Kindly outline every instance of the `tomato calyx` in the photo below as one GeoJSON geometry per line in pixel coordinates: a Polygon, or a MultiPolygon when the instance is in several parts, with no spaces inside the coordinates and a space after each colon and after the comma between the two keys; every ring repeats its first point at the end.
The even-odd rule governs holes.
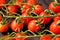
{"type": "Polygon", "coordinates": [[[2,26],[3,25],[6,25],[6,22],[5,21],[1,21],[2,26]]]}
{"type": "Polygon", "coordinates": [[[46,9],[44,12],[47,14],[54,15],[55,13],[50,10],[46,9]]]}
{"type": "Polygon", "coordinates": [[[37,16],[37,14],[33,12],[30,12],[29,15],[32,16],[37,16]]]}
{"type": "Polygon", "coordinates": [[[58,24],[60,27],[60,21],[59,19],[58,24]]]}
{"type": "Polygon", "coordinates": [[[56,3],[55,3],[53,4],[55,8],[58,4],[56,3]]]}
{"type": "Polygon", "coordinates": [[[20,19],[18,18],[17,17],[16,21],[18,24],[22,23],[20,19]]]}
{"type": "Polygon", "coordinates": [[[57,1],[58,0],[54,0],[54,4],[53,4],[55,8],[58,4],[59,5],[57,1]]]}
{"type": "Polygon", "coordinates": [[[41,25],[39,21],[36,21],[37,26],[40,26],[41,25]]]}

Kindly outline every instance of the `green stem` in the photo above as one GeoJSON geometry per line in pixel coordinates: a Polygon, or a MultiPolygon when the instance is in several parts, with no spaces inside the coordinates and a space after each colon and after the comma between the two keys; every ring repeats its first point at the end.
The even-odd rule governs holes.
{"type": "Polygon", "coordinates": [[[45,31],[48,32],[49,32],[53,35],[55,35],[55,34],[48,30],[45,30],[41,32],[41,34],[45,32],[45,31]]]}
{"type": "Polygon", "coordinates": [[[56,3],[58,3],[58,1],[56,0],[53,1],[56,3]]]}
{"type": "Polygon", "coordinates": [[[44,35],[36,35],[34,36],[25,36],[13,37],[11,38],[38,38],[39,36],[39,38],[44,35]]]}

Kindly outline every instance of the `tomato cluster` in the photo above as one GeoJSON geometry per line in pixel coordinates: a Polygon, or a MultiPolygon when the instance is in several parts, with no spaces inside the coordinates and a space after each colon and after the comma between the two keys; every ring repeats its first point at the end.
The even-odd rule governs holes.
{"type": "MultiPolygon", "coordinates": [[[[28,1],[20,0],[13,0],[15,1],[10,3],[8,2],[7,4],[6,0],[0,0],[0,13],[1,11],[0,16],[0,33],[4,33],[9,31],[7,30],[13,30],[11,31],[17,33],[14,35],[15,34],[10,35],[12,34],[1,37],[4,38],[1,40],[5,39],[3,40],[30,40],[27,38],[40,37],[41,37],[40,40],[53,40],[54,35],[55,36],[58,34],[60,34],[60,4],[57,2],[51,2],[49,5],[48,9],[44,10],[42,6],[37,4],[36,0],[26,0],[28,1]],[[49,32],[51,33],[47,33],[47,34],[46,36],[46,33],[42,33],[46,31],[43,31],[47,29],[48,30],[50,30],[46,32],[49,32]],[[29,36],[28,32],[29,34],[29,32],[33,34],[33,36],[29,36]],[[48,34],[50,34],[49,36],[48,34]]],[[[60,37],[56,37],[54,40],[60,40],[60,37]]]]}

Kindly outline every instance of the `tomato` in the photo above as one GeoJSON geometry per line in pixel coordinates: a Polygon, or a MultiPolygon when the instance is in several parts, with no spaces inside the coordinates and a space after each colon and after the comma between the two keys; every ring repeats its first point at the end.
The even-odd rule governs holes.
{"type": "MultiPolygon", "coordinates": [[[[39,20],[41,24],[48,24],[51,20],[51,18],[38,18],[38,22],[39,20]]],[[[42,12],[38,15],[41,16],[49,16],[49,13],[42,12]]]]}
{"type": "Polygon", "coordinates": [[[8,9],[11,15],[16,14],[17,10],[16,6],[8,6],[8,9]]]}
{"type": "MultiPolygon", "coordinates": [[[[0,0],[0,5],[2,4],[6,4],[6,0],[0,0]]],[[[0,6],[0,9],[1,9],[5,6],[0,6]]]]}
{"type": "Polygon", "coordinates": [[[31,5],[35,5],[37,3],[36,0],[27,0],[27,4],[31,5]]]}
{"type": "Polygon", "coordinates": [[[56,20],[58,21],[54,21],[50,26],[50,31],[54,33],[55,34],[60,34],[60,20],[56,20]]]}
{"type": "Polygon", "coordinates": [[[9,26],[8,22],[5,22],[1,21],[0,24],[0,32],[3,33],[7,31],[9,27],[9,26]]]}
{"type": "Polygon", "coordinates": [[[55,17],[54,20],[55,21],[60,20],[60,15],[59,17],[55,17]]]}
{"type": "Polygon", "coordinates": [[[16,3],[14,4],[18,5],[24,1],[22,0],[16,0],[16,3]]]}
{"type": "Polygon", "coordinates": [[[2,15],[0,15],[0,21],[2,21],[2,15]]]}
{"type": "MultiPolygon", "coordinates": [[[[26,26],[32,19],[33,21],[33,18],[22,18],[22,19],[24,22],[26,26]]],[[[24,17],[30,16],[28,14],[28,13],[26,13],[26,12],[21,15],[24,17]]]]}
{"type": "Polygon", "coordinates": [[[15,19],[16,20],[13,20],[11,24],[11,28],[14,32],[18,32],[18,31],[23,29],[24,24],[23,21],[19,20],[19,21],[15,19]]]}
{"type": "Polygon", "coordinates": [[[56,13],[60,12],[60,5],[59,5],[54,2],[51,2],[49,5],[49,9],[56,13]],[[54,5],[56,4],[56,6],[54,5]]]}
{"type": "Polygon", "coordinates": [[[53,39],[54,40],[60,40],[60,34],[56,35],[53,39]]]}
{"type": "Polygon", "coordinates": [[[42,36],[40,40],[52,40],[52,36],[46,35],[44,36],[42,36]]]}
{"type": "Polygon", "coordinates": [[[28,30],[29,30],[33,32],[38,32],[39,31],[41,27],[39,22],[37,20],[33,20],[29,22],[28,25],[28,30]]]}
{"type": "Polygon", "coordinates": [[[55,40],[60,40],[60,37],[56,37],[55,40]]]}
{"type": "MultiPolygon", "coordinates": [[[[54,21],[60,20],[60,16],[56,16],[58,17],[54,17],[54,21]]],[[[57,13],[57,15],[60,15],[60,13],[57,13]]]]}
{"type": "MultiPolygon", "coordinates": [[[[16,37],[23,36],[28,36],[26,35],[21,33],[17,33],[16,36],[16,37]]],[[[16,38],[16,40],[28,40],[28,38],[16,38]]]]}
{"type": "Polygon", "coordinates": [[[30,12],[31,6],[26,4],[27,5],[23,5],[22,9],[21,7],[22,13],[26,12],[30,12]]]}
{"type": "Polygon", "coordinates": [[[23,4],[23,0],[16,0],[15,6],[16,4],[17,8],[21,8],[19,7],[23,6],[22,2],[23,4]]]}
{"type": "Polygon", "coordinates": [[[42,11],[43,13],[43,7],[39,5],[35,5],[35,8],[34,13],[38,14],[39,15],[42,11]]]}

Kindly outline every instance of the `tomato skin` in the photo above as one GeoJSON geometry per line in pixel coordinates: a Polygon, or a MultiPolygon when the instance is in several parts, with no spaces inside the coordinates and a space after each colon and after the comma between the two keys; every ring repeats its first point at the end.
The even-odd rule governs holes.
{"type": "MultiPolygon", "coordinates": [[[[56,16],[58,17],[54,17],[54,21],[60,20],[60,16],[56,16]]],[[[60,15],[60,13],[57,13],[57,15],[60,15]]]]}
{"type": "MultiPolygon", "coordinates": [[[[22,20],[23,20],[25,25],[26,25],[32,20],[34,19],[32,18],[22,18],[22,20]]],[[[26,12],[21,15],[25,17],[29,16],[26,12]]]]}
{"type": "Polygon", "coordinates": [[[35,5],[36,4],[36,0],[27,0],[27,4],[31,5],[35,5]]]}
{"type": "Polygon", "coordinates": [[[44,36],[42,36],[40,40],[52,40],[52,36],[46,35],[44,36]]]}
{"type": "Polygon", "coordinates": [[[42,11],[43,13],[43,7],[39,5],[35,5],[35,8],[34,13],[38,14],[39,15],[42,11]]]}
{"type": "MultiPolygon", "coordinates": [[[[0,4],[6,4],[6,0],[0,0],[0,4]]],[[[1,9],[5,6],[0,6],[0,10],[1,9]]]]}
{"type": "Polygon", "coordinates": [[[54,33],[55,34],[60,34],[60,26],[58,24],[59,20],[55,21],[50,25],[50,31],[54,33]]]}
{"type": "Polygon", "coordinates": [[[55,21],[60,20],[60,15],[59,17],[55,17],[54,20],[55,21]]]}
{"type": "Polygon", "coordinates": [[[15,6],[16,4],[17,8],[19,8],[25,4],[21,4],[23,3],[23,0],[16,0],[15,6]]]}
{"type": "Polygon", "coordinates": [[[60,35],[57,35],[52,39],[56,40],[60,40],[60,35]]]}
{"type": "MultiPolygon", "coordinates": [[[[26,35],[21,33],[17,33],[16,36],[16,37],[21,36],[26,36],[26,35]]],[[[28,40],[28,38],[16,38],[16,40],[24,40],[22,39],[27,40],[28,40]]]]}
{"type": "Polygon", "coordinates": [[[14,32],[18,32],[19,30],[23,29],[24,23],[19,23],[19,24],[15,21],[17,20],[13,20],[11,24],[11,28],[14,32]]]}
{"type": "MultiPolygon", "coordinates": [[[[43,18],[38,18],[38,21],[40,21],[42,25],[43,24],[48,24],[51,20],[51,18],[45,18],[41,19],[43,18]],[[42,20],[42,21],[41,22],[41,20],[42,20]]],[[[50,15],[44,12],[42,12],[38,15],[41,16],[45,15],[43,16],[48,16],[50,15]]]]}
{"type": "Polygon", "coordinates": [[[57,37],[53,40],[60,40],[60,37],[57,37]]]}
{"type": "Polygon", "coordinates": [[[38,32],[40,29],[40,25],[39,27],[36,23],[37,20],[33,20],[29,22],[28,25],[28,30],[29,30],[33,32],[38,32]]]}
{"type": "Polygon", "coordinates": [[[22,13],[29,12],[30,12],[31,6],[26,4],[27,5],[23,5],[22,9],[23,7],[22,12],[22,13]]]}
{"type": "Polygon", "coordinates": [[[9,6],[7,7],[11,15],[16,14],[17,10],[16,6],[9,6]]]}
{"type": "Polygon", "coordinates": [[[8,21],[7,23],[6,21],[6,25],[4,25],[0,23],[0,32],[3,33],[7,31],[9,27],[8,21]]]}
{"type": "Polygon", "coordinates": [[[2,16],[0,14],[0,21],[2,21],[2,16]]]}
{"type": "Polygon", "coordinates": [[[60,5],[54,6],[54,2],[51,2],[48,9],[49,9],[56,13],[60,12],[60,5]]]}

